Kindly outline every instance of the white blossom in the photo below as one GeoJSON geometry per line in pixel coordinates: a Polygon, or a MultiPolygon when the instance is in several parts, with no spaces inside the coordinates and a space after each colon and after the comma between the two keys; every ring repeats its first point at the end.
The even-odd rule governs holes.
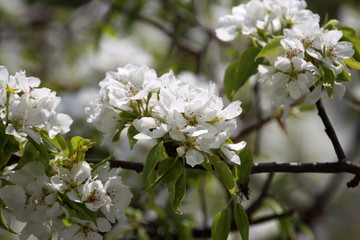
{"type": "Polygon", "coordinates": [[[63,134],[69,131],[72,120],[68,115],[56,112],[56,109],[61,99],[57,97],[55,92],[45,88],[38,88],[40,84],[40,79],[33,77],[27,77],[24,71],[18,72],[14,75],[10,75],[5,67],[1,66],[0,69],[0,119],[6,126],[6,133],[14,136],[21,142],[25,141],[26,137],[29,136],[39,143],[41,139],[39,131],[45,128],[52,139],[59,133],[63,134]]]}

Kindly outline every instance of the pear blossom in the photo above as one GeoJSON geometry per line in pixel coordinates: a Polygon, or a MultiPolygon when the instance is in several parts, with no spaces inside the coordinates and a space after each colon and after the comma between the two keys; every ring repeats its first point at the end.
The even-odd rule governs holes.
{"type": "Polygon", "coordinates": [[[111,199],[110,198],[106,193],[106,189],[105,189],[103,184],[100,180],[96,180],[94,181],[87,181],[79,190],[79,192],[82,196],[82,202],[85,202],[86,207],[92,211],[96,211],[105,205],[110,203],[111,199]]]}
{"type": "Polygon", "coordinates": [[[63,239],[69,239],[82,240],[86,239],[93,240],[102,240],[103,238],[99,231],[102,232],[107,232],[111,230],[111,226],[109,222],[104,218],[97,218],[97,224],[93,223],[94,222],[79,219],[75,219],[77,223],[71,225],[70,227],[59,233],[60,238],[63,239]]]}
{"type": "Polygon", "coordinates": [[[295,0],[291,1],[283,0],[252,0],[247,3],[233,7],[231,15],[226,15],[219,18],[220,28],[216,29],[216,34],[219,39],[223,41],[232,41],[240,34],[252,36],[262,47],[267,42],[272,35],[280,35],[284,29],[303,24],[305,22],[310,21],[318,23],[320,19],[319,15],[313,13],[309,10],[305,9],[307,3],[303,0],[295,0]]]}
{"type": "Polygon", "coordinates": [[[56,108],[61,100],[60,97],[57,97],[55,92],[45,88],[39,88],[40,80],[34,77],[27,77],[24,71],[17,72],[15,75],[10,75],[5,67],[0,66],[0,120],[6,127],[6,133],[15,136],[20,142],[24,142],[27,136],[29,136],[37,142],[41,142],[40,130],[46,129],[50,137],[53,138],[59,133],[63,134],[69,131],[72,120],[68,115],[56,112],[56,108]]]}
{"type": "MultiPolygon", "coordinates": [[[[169,73],[161,77],[163,84],[159,91],[159,101],[155,103],[152,112],[152,117],[143,117],[133,121],[133,126],[140,132],[134,137],[137,139],[147,139],[160,138],[167,134],[178,143],[177,153],[180,157],[184,157],[189,165],[194,166],[203,162],[207,153],[212,149],[219,149],[226,139],[230,138],[236,127],[236,122],[235,118],[241,113],[241,101],[236,101],[230,104],[225,108],[222,100],[216,93],[216,89],[214,84],[207,85],[207,88],[200,88],[185,80],[180,80],[175,77],[171,71],[169,73]]],[[[238,159],[230,158],[239,164],[238,159]]]]}
{"type": "Polygon", "coordinates": [[[99,232],[107,232],[111,230],[111,223],[122,222],[126,219],[125,214],[125,209],[130,203],[132,195],[128,187],[124,185],[119,174],[121,170],[116,168],[110,169],[108,162],[99,166],[93,171],[88,163],[83,160],[77,163],[63,162],[63,166],[60,161],[66,161],[58,157],[56,161],[51,161],[52,169],[50,178],[47,174],[42,163],[33,161],[25,165],[19,169],[12,167],[6,169],[1,177],[14,184],[5,186],[0,188],[0,198],[6,205],[5,211],[9,213],[11,217],[8,221],[10,226],[15,225],[20,239],[26,239],[32,234],[39,239],[48,239],[52,237],[56,239],[103,239],[99,232]],[[99,213],[95,223],[86,219],[78,218],[83,214],[76,215],[77,208],[71,208],[76,205],[86,207],[91,211],[99,213]],[[62,220],[65,220],[71,224],[66,226],[62,220]],[[72,167],[67,165],[72,163],[72,167]]]}
{"type": "Polygon", "coordinates": [[[231,15],[226,15],[219,18],[219,23],[221,26],[221,28],[216,29],[216,33],[217,37],[223,41],[232,41],[237,37],[239,33],[246,35],[257,34],[257,28],[264,24],[264,20],[267,15],[267,10],[264,3],[259,0],[253,0],[245,4],[241,4],[237,6],[233,7],[231,15]]]}
{"type": "Polygon", "coordinates": [[[352,43],[345,41],[338,41],[342,38],[343,34],[340,30],[332,30],[330,31],[326,31],[320,36],[319,45],[317,51],[313,50],[309,53],[310,56],[323,62],[325,66],[329,67],[333,69],[336,75],[340,74],[343,68],[348,69],[342,60],[343,59],[347,59],[352,57],[355,52],[352,43]]]}
{"type": "Polygon", "coordinates": [[[146,114],[150,111],[154,100],[152,96],[152,93],[158,90],[161,84],[161,83],[157,76],[155,71],[144,65],[138,66],[129,64],[124,67],[118,68],[116,73],[111,71],[106,73],[106,77],[99,83],[100,88],[99,95],[85,110],[89,116],[87,120],[89,123],[93,123],[95,127],[104,133],[104,142],[112,142],[115,134],[121,135],[119,133],[127,126],[124,126],[139,115],[146,114]],[[120,114],[125,112],[129,117],[121,117],[120,114]],[[118,125],[119,121],[123,124],[120,128],[118,125]]]}
{"type": "MultiPolygon", "coordinates": [[[[319,72],[315,65],[302,59],[298,57],[294,57],[290,58],[279,56],[275,63],[275,67],[278,71],[272,77],[273,100],[277,106],[283,105],[285,109],[283,119],[287,114],[290,106],[293,102],[310,93],[310,88],[316,83],[317,83],[319,72]]],[[[311,104],[316,102],[320,97],[320,93],[316,96],[312,96],[312,101],[316,101],[311,104]]]]}

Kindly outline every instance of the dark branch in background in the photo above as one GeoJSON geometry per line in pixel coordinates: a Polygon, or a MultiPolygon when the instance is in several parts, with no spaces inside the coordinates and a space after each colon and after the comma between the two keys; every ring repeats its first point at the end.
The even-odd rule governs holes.
{"type": "MultiPolygon", "coordinates": [[[[152,19],[146,17],[136,12],[130,11],[124,8],[118,8],[119,11],[122,12],[127,15],[135,18],[135,16],[138,20],[154,27],[161,31],[170,37],[175,44],[181,49],[186,51],[191,54],[195,55],[199,54],[197,50],[191,47],[191,44],[184,39],[179,36],[173,31],[168,29],[164,26],[158,22],[152,19]]],[[[118,7],[114,6],[112,7],[116,8],[118,7]]]]}
{"type": "Polygon", "coordinates": [[[244,137],[252,132],[261,128],[268,123],[273,119],[274,119],[273,117],[269,117],[267,118],[261,120],[261,121],[242,130],[238,135],[233,137],[233,141],[236,142],[237,142],[241,141],[244,137]]]}
{"type": "Polygon", "coordinates": [[[334,129],[328,117],[324,107],[321,99],[316,102],[316,106],[318,110],[318,114],[321,119],[322,120],[325,127],[325,131],[330,139],[332,143],[338,159],[338,161],[346,161],[346,159],[347,159],[342,147],[338,139],[334,129]]]}
{"type": "Polygon", "coordinates": [[[265,183],[261,193],[260,194],[256,200],[248,207],[246,211],[249,217],[250,216],[261,206],[261,205],[264,198],[267,197],[268,193],[272,180],[274,176],[274,173],[270,173],[265,183]]]}

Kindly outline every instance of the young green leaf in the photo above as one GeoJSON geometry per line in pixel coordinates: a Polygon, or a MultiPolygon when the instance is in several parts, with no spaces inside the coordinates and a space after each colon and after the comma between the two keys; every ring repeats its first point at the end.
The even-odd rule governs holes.
{"type": "Polygon", "coordinates": [[[339,82],[346,81],[351,82],[351,78],[349,74],[344,67],[342,67],[342,71],[341,73],[337,75],[336,81],[339,82]]]}
{"type": "Polygon", "coordinates": [[[321,67],[320,68],[323,73],[323,77],[322,82],[323,80],[323,85],[329,97],[332,98],[333,94],[333,89],[336,76],[336,75],[333,69],[328,67],[323,67],[325,66],[321,67]]]}
{"type": "MultiPolygon", "coordinates": [[[[15,169],[19,169],[21,168],[28,163],[32,161],[39,161],[43,163],[44,164],[43,158],[39,152],[31,141],[28,141],[26,145],[22,156],[15,169]]],[[[46,170],[49,166],[48,163],[45,167],[46,170]]]]}
{"type": "Polygon", "coordinates": [[[28,137],[28,141],[36,148],[39,153],[40,158],[38,160],[42,162],[46,170],[49,166],[50,157],[49,154],[48,149],[45,145],[44,143],[39,143],[35,142],[32,138],[28,137]]]}
{"type": "Polygon", "coordinates": [[[76,210],[79,215],[88,219],[92,221],[96,224],[97,224],[97,212],[92,211],[87,208],[84,203],[77,203],[73,201],[70,200],[66,195],[67,194],[59,193],[59,195],[63,202],[71,208],[69,209],[73,209],[76,210]]]}
{"type": "Polygon", "coordinates": [[[230,212],[228,209],[224,209],[216,215],[213,221],[211,231],[211,236],[212,240],[226,240],[229,234],[231,225],[230,212]]]}
{"type": "Polygon", "coordinates": [[[251,76],[257,72],[257,67],[261,62],[261,60],[255,60],[256,55],[258,54],[261,48],[257,47],[250,47],[243,51],[238,61],[231,64],[227,69],[225,73],[224,84],[224,90],[227,97],[231,100],[238,89],[242,87],[246,82],[249,78],[251,76]]]}
{"type": "Polygon", "coordinates": [[[281,43],[280,43],[283,38],[283,36],[276,36],[266,44],[256,56],[255,59],[256,60],[260,58],[267,57],[271,54],[276,52],[279,51],[284,51],[284,50],[281,45],[281,43]]]}
{"type": "Polygon", "coordinates": [[[132,125],[128,128],[128,132],[127,134],[130,146],[131,151],[132,150],[137,141],[138,140],[133,137],[139,133],[133,125],[132,125]]]}
{"type": "Polygon", "coordinates": [[[248,217],[244,209],[241,205],[240,203],[235,203],[234,212],[234,217],[236,225],[240,233],[242,240],[248,240],[249,238],[249,222],[248,217]]]}
{"type": "Polygon", "coordinates": [[[76,137],[71,138],[70,144],[71,148],[71,153],[74,154],[74,153],[78,148],[80,144],[80,143],[85,139],[79,136],[74,136],[76,137]]]}
{"type": "MultiPolygon", "coordinates": [[[[175,164],[178,161],[174,158],[169,157],[169,158],[163,160],[159,162],[158,167],[158,176],[156,176],[156,179],[148,186],[146,190],[143,191],[143,193],[151,190],[155,187],[172,168],[175,164]]],[[[181,171],[180,172],[181,174],[181,171]]]]}
{"type": "Polygon", "coordinates": [[[229,166],[216,155],[212,155],[214,156],[211,156],[210,160],[214,166],[216,171],[224,184],[227,188],[232,196],[233,195],[235,194],[235,183],[234,178],[230,169],[229,166]]]}
{"type": "Polygon", "coordinates": [[[184,177],[184,171],[181,161],[172,161],[173,158],[169,158],[164,160],[159,163],[159,174],[163,175],[161,179],[161,183],[165,185],[168,189],[171,195],[170,201],[170,205],[173,211],[180,213],[180,208],[183,197],[184,197],[186,185],[183,185],[184,181],[184,179],[183,179],[178,182],[178,181],[180,177],[184,177]]]}
{"type": "Polygon", "coordinates": [[[355,69],[360,70],[360,62],[354,59],[356,58],[353,57],[348,59],[343,59],[343,62],[349,67],[355,69]]]}
{"type": "Polygon", "coordinates": [[[65,140],[61,134],[57,134],[54,139],[50,138],[46,132],[42,132],[42,136],[46,138],[47,140],[61,151],[63,152],[65,156],[70,157],[70,150],[68,146],[68,145],[65,140]]]}
{"type": "Polygon", "coordinates": [[[113,153],[110,154],[110,155],[100,162],[96,164],[95,163],[92,167],[92,170],[94,170],[100,166],[106,163],[110,160],[111,160],[112,156],[113,158],[113,153]]]}
{"type": "Polygon", "coordinates": [[[182,201],[185,197],[186,191],[186,177],[184,172],[178,179],[176,182],[175,187],[175,193],[173,199],[172,197],[171,205],[172,209],[177,213],[182,214],[180,210],[182,201]]]}
{"type": "Polygon", "coordinates": [[[2,210],[0,207],[0,228],[1,228],[11,233],[16,233],[12,231],[7,222],[2,212],[2,210]]]}
{"type": "Polygon", "coordinates": [[[335,25],[336,25],[340,22],[339,21],[335,19],[331,19],[326,23],[324,24],[323,29],[329,30],[333,30],[335,25]]]}
{"type": "Polygon", "coordinates": [[[161,141],[151,149],[149,153],[145,162],[142,175],[142,179],[145,186],[145,187],[149,187],[151,184],[152,183],[148,181],[149,175],[154,171],[156,164],[157,164],[162,153],[164,151],[163,142],[161,141]]]}
{"type": "Polygon", "coordinates": [[[0,140],[1,138],[0,147],[0,169],[7,164],[12,155],[13,154],[18,151],[19,151],[19,143],[13,136],[4,134],[2,136],[0,132],[0,140]]]}
{"type": "Polygon", "coordinates": [[[239,156],[241,161],[241,165],[235,165],[234,168],[236,172],[234,175],[237,180],[238,184],[242,184],[246,183],[249,176],[251,172],[253,164],[253,158],[252,153],[249,147],[247,145],[245,148],[240,151],[239,156]]]}

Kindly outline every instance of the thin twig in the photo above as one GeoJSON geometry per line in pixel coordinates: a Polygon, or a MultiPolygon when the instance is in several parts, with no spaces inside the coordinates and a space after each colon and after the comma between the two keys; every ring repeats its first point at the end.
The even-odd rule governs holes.
{"type": "Polygon", "coordinates": [[[274,175],[274,173],[270,173],[263,187],[262,191],[256,200],[248,207],[246,211],[248,216],[250,216],[260,207],[262,202],[265,197],[267,197],[270,186],[274,175]]]}
{"type": "Polygon", "coordinates": [[[233,137],[233,141],[236,142],[237,142],[243,139],[243,137],[247,135],[256,130],[258,130],[268,123],[274,118],[272,117],[268,117],[264,119],[263,119],[259,122],[244,129],[237,135],[233,137]]]}
{"type": "Polygon", "coordinates": [[[316,104],[318,110],[318,114],[322,121],[325,127],[325,131],[330,139],[332,143],[338,159],[338,161],[346,161],[346,159],[347,159],[343,149],[338,139],[334,129],[328,117],[321,99],[317,101],[316,104]]]}

